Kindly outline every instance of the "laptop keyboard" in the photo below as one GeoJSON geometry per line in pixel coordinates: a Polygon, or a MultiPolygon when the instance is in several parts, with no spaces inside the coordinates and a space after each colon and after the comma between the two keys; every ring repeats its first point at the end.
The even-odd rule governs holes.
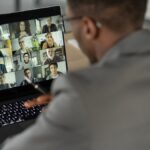
{"type": "Polygon", "coordinates": [[[12,124],[22,122],[27,120],[34,119],[41,113],[42,109],[45,106],[36,106],[30,109],[26,109],[24,106],[24,104],[25,100],[20,100],[22,101],[18,101],[7,104],[4,104],[0,106],[0,127],[6,126],[12,124]]]}

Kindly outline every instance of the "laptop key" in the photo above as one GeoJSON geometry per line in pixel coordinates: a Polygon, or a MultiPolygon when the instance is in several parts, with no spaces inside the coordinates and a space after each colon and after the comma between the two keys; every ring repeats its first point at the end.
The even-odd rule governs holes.
{"type": "Polygon", "coordinates": [[[44,106],[36,106],[30,109],[26,109],[23,104],[24,104],[24,100],[18,100],[18,101],[7,104],[4,104],[0,106],[0,127],[6,126],[7,125],[16,123],[25,121],[26,120],[35,119],[41,112],[44,106]]]}

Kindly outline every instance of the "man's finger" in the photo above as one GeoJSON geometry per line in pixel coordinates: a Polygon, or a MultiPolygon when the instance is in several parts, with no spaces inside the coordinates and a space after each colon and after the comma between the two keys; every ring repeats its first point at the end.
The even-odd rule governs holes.
{"type": "Polygon", "coordinates": [[[24,103],[24,106],[27,108],[31,108],[39,104],[37,104],[37,99],[32,99],[34,100],[29,100],[24,103]]]}
{"type": "Polygon", "coordinates": [[[38,105],[44,105],[48,103],[51,99],[51,96],[49,95],[45,95],[47,96],[41,96],[36,99],[38,101],[36,101],[38,105]]]}
{"type": "Polygon", "coordinates": [[[30,100],[25,102],[24,105],[26,108],[31,108],[38,105],[45,105],[49,103],[49,101],[53,98],[49,95],[45,95],[41,96],[36,99],[30,100]]]}

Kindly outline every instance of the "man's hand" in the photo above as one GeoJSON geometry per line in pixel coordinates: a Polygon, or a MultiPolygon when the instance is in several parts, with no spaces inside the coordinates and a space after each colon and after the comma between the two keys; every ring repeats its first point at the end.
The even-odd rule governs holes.
{"type": "Polygon", "coordinates": [[[43,95],[38,97],[38,98],[31,100],[27,100],[24,104],[25,107],[28,108],[28,109],[38,105],[45,105],[49,103],[51,101],[52,97],[52,95],[51,97],[48,93],[47,95],[43,95]]]}

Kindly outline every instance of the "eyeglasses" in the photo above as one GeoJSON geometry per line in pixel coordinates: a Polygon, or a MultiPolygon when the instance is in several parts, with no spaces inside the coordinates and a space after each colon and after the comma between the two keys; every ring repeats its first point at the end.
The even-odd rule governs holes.
{"type": "Polygon", "coordinates": [[[25,73],[30,74],[32,72],[27,72],[25,73]]]}
{"type": "Polygon", "coordinates": [[[24,41],[19,41],[20,44],[24,43],[24,41]]]}
{"type": "Polygon", "coordinates": [[[51,53],[55,51],[54,50],[50,50],[47,52],[51,53]]]}
{"type": "Polygon", "coordinates": [[[47,36],[47,38],[52,39],[54,37],[50,36],[47,36]]]}
{"type": "MultiPolygon", "coordinates": [[[[59,19],[63,22],[69,22],[83,19],[84,16],[79,16],[71,17],[61,16],[61,19],[59,19]]],[[[96,25],[97,28],[101,28],[102,24],[98,21],[94,21],[96,25]]],[[[93,18],[92,20],[94,20],[93,18]]]]}
{"type": "Polygon", "coordinates": [[[84,17],[82,16],[70,17],[62,16],[61,17],[62,21],[70,22],[71,21],[80,20],[84,17]]]}

